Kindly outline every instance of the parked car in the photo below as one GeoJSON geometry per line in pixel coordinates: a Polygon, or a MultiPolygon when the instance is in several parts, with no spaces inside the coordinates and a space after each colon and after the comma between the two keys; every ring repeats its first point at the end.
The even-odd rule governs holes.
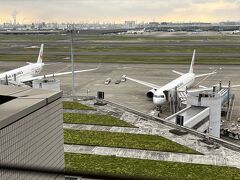
{"type": "Polygon", "coordinates": [[[110,84],[111,83],[111,79],[109,78],[107,78],[104,83],[106,85],[110,84]]]}
{"type": "Polygon", "coordinates": [[[121,80],[117,80],[116,79],[115,84],[120,84],[121,80]]]}

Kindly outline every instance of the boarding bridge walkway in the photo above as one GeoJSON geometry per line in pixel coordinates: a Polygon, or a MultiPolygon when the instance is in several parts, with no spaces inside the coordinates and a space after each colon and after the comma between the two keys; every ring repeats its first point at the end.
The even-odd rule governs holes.
{"type": "Polygon", "coordinates": [[[177,93],[178,97],[182,104],[186,104],[187,102],[187,95],[186,91],[177,91],[177,93]]]}
{"type": "MultiPolygon", "coordinates": [[[[178,90],[177,93],[177,95],[182,104],[186,104],[187,102],[187,92],[183,90],[178,90]]],[[[222,104],[224,104],[228,99],[228,88],[223,88],[217,92],[219,93],[217,94],[220,94],[222,100],[222,104]]]]}
{"type": "Polygon", "coordinates": [[[209,118],[208,119],[209,115],[210,109],[211,108],[207,107],[189,106],[184,109],[166,118],[166,120],[172,122],[172,123],[176,123],[177,116],[182,116],[184,121],[183,125],[186,127],[192,128],[202,132],[206,131],[208,127],[209,123],[208,124],[209,118]],[[203,121],[204,119],[204,123],[203,121]]]}
{"type": "Polygon", "coordinates": [[[178,97],[182,104],[184,101],[187,107],[180,111],[166,118],[166,120],[176,124],[197,130],[203,132],[207,131],[211,134],[217,136],[218,138],[220,130],[221,114],[221,108],[228,103],[228,107],[227,110],[228,114],[231,114],[231,108],[232,110],[231,104],[234,103],[229,103],[231,98],[231,94],[230,93],[229,88],[221,88],[217,89],[215,88],[212,90],[206,90],[206,89],[194,91],[188,93],[185,91],[178,91],[178,97]]]}

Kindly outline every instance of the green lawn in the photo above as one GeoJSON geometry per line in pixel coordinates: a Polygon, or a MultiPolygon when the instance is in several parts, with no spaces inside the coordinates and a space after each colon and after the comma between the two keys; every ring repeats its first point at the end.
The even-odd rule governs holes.
{"type": "MultiPolygon", "coordinates": [[[[176,36],[162,36],[156,37],[150,36],[132,35],[128,36],[124,35],[86,35],[74,34],[74,42],[81,41],[96,41],[94,40],[101,41],[181,41],[185,42],[192,41],[213,41],[217,42],[226,41],[236,42],[240,40],[239,36],[226,36],[228,35],[223,36],[219,35],[220,36],[200,36],[196,34],[197,35],[189,36],[180,36],[182,35],[176,36]]],[[[0,34],[0,41],[4,42],[9,41],[7,42],[15,41],[19,41],[40,42],[49,42],[63,40],[70,40],[70,34],[66,35],[60,34],[48,34],[44,35],[42,34],[16,35],[9,34],[7,35],[0,34]]]]}
{"type": "Polygon", "coordinates": [[[102,125],[106,126],[110,126],[127,127],[134,127],[134,126],[124,121],[108,115],[90,114],[86,114],[64,113],[64,123],[82,124],[102,125]]]}
{"type": "Polygon", "coordinates": [[[141,149],[146,150],[153,150],[167,152],[185,153],[194,154],[201,154],[194,150],[174,142],[160,136],[152,135],[135,134],[125,133],[108,132],[94,131],[86,131],[84,130],[82,131],[66,129],[64,131],[64,143],[67,144],[77,144],[81,145],[100,146],[114,147],[125,148],[141,149]]]}
{"type": "MultiPolygon", "coordinates": [[[[91,36],[83,35],[74,35],[74,52],[145,52],[149,53],[156,52],[174,53],[179,52],[188,53],[192,53],[195,48],[197,51],[196,64],[240,64],[240,57],[204,57],[197,54],[200,53],[240,53],[240,47],[233,45],[224,47],[211,45],[211,42],[216,42],[220,44],[225,44],[230,43],[232,44],[240,42],[240,37],[236,36],[183,36],[161,37],[134,36],[90,35],[91,36]],[[122,41],[147,42],[159,42],[157,43],[166,42],[209,42],[210,46],[202,46],[198,45],[194,46],[177,46],[173,44],[168,46],[148,45],[129,45],[115,44],[113,47],[111,44],[112,40],[117,42],[122,41]],[[89,42],[83,45],[82,42],[89,42]]],[[[44,50],[45,54],[45,58],[44,61],[57,61],[68,62],[71,60],[65,59],[70,57],[69,53],[70,51],[70,45],[66,40],[70,39],[70,35],[63,35],[59,34],[55,35],[0,35],[0,46],[5,45],[5,41],[10,43],[15,41],[22,42],[31,42],[40,45],[43,41],[46,45],[44,50]],[[60,43],[56,47],[56,43],[64,40],[64,43],[60,43]],[[57,52],[62,52],[67,54],[57,54],[57,52]]],[[[141,63],[164,64],[189,64],[191,59],[191,55],[182,57],[166,56],[153,56],[131,55],[74,55],[75,62],[80,62],[125,63],[141,63]]],[[[39,49],[25,49],[22,47],[12,47],[10,52],[6,53],[3,49],[0,56],[0,61],[19,61],[36,62],[39,49]]]]}
{"type": "MultiPolygon", "coordinates": [[[[75,56],[75,61],[78,62],[96,62],[101,63],[99,62],[106,63],[137,63],[158,64],[190,64],[191,60],[191,56],[187,57],[168,57],[160,56],[162,57],[156,56],[116,56],[106,56],[102,55],[98,56],[93,55],[85,56],[87,55],[83,55],[81,56],[75,56]]],[[[240,64],[240,58],[229,57],[197,57],[195,63],[196,64],[240,64]]]]}
{"type": "MultiPolygon", "coordinates": [[[[195,48],[197,53],[239,53],[240,49],[240,47],[235,47],[231,46],[227,47],[211,46],[164,46],[155,46],[157,45],[151,46],[152,45],[147,46],[143,44],[144,45],[138,46],[130,46],[126,45],[122,46],[108,46],[106,44],[102,45],[94,45],[96,46],[90,45],[81,46],[79,45],[75,45],[74,51],[77,52],[133,52],[131,53],[136,52],[157,53],[182,53],[180,52],[187,53],[192,53],[195,48]]],[[[68,53],[70,50],[69,48],[61,47],[48,47],[47,49],[46,47],[46,52],[64,52],[68,53]]],[[[25,52],[30,52],[34,50],[28,49],[29,50],[25,52]]]]}
{"type": "Polygon", "coordinates": [[[63,101],[63,109],[68,109],[83,110],[96,110],[94,108],[81,104],[78,102],[67,101],[63,101]]]}
{"type": "Polygon", "coordinates": [[[27,42],[34,42],[39,43],[52,41],[65,40],[70,39],[70,34],[69,36],[65,36],[58,34],[50,34],[42,35],[44,34],[39,34],[19,35],[14,35],[10,34],[6,35],[6,34],[4,35],[0,34],[0,42],[15,42],[13,41],[22,42],[20,41],[27,42]]]}
{"type": "Polygon", "coordinates": [[[240,179],[240,170],[236,168],[206,165],[171,162],[163,161],[145,160],[129,158],[125,158],[106,156],[95,155],[79,154],[69,153],[65,153],[65,169],[68,170],[83,173],[91,173],[101,175],[106,175],[128,177],[139,179],[143,178],[164,179],[169,179],[174,180],[178,179],[199,180],[229,180],[240,179]]]}
{"type": "MultiPolygon", "coordinates": [[[[114,53],[121,52],[132,52],[160,53],[192,53],[195,48],[197,53],[239,53],[240,49],[240,47],[238,46],[230,45],[232,46],[220,46],[210,45],[206,46],[196,45],[189,46],[163,45],[147,45],[143,44],[135,46],[126,44],[127,45],[116,45],[112,46],[107,44],[108,43],[105,43],[101,44],[96,44],[98,45],[90,44],[81,45],[83,44],[75,44],[74,48],[74,52],[116,52],[114,53]]],[[[65,52],[67,55],[70,51],[70,46],[64,45],[54,46],[46,44],[46,48],[45,46],[44,51],[47,56],[50,51],[52,53],[65,52]]],[[[24,49],[23,47],[15,47],[10,49],[12,50],[11,55],[15,55],[20,52],[24,54],[22,55],[27,55],[38,54],[39,50],[38,48],[31,49],[31,48],[24,49]]],[[[0,54],[6,55],[10,54],[9,53],[9,52],[3,52],[0,54]]]]}

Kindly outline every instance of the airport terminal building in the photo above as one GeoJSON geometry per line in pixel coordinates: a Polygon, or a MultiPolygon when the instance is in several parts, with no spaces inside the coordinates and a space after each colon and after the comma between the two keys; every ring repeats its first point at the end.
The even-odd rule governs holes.
{"type": "MultiPolygon", "coordinates": [[[[7,165],[21,167],[41,168],[46,170],[53,169],[60,171],[64,171],[64,151],[63,126],[62,103],[62,92],[50,91],[39,89],[6,86],[0,85],[0,165],[3,166],[7,165]]],[[[11,179],[25,179],[23,180],[32,179],[64,179],[64,176],[54,175],[40,174],[4,169],[0,168],[0,180],[11,179]]]]}

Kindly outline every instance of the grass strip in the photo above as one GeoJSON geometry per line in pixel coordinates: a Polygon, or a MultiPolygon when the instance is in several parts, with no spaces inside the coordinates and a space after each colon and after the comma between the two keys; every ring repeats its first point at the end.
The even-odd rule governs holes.
{"type": "MultiPolygon", "coordinates": [[[[239,53],[240,49],[240,46],[224,46],[206,45],[208,46],[200,45],[195,45],[189,46],[181,45],[183,46],[178,45],[178,46],[174,45],[158,46],[157,44],[153,45],[149,45],[143,44],[135,46],[134,46],[130,44],[120,45],[116,45],[112,46],[106,43],[104,44],[93,45],[91,44],[85,44],[84,46],[80,44],[78,46],[78,44],[74,46],[74,51],[77,52],[113,52],[115,53],[124,52],[139,53],[137,52],[144,53],[142,52],[149,53],[192,53],[195,48],[198,56],[199,53],[233,53],[239,53]]],[[[60,52],[63,53],[69,54],[70,50],[70,47],[61,45],[57,47],[49,45],[44,49],[44,53],[49,56],[51,52],[56,54],[60,52]]],[[[13,55],[17,53],[24,53],[22,54],[27,55],[38,54],[39,48],[35,49],[27,48],[29,49],[24,49],[21,47],[17,47],[15,48],[11,48],[11,54],[13,55]]],[[[7,51],[6,55],[9,53],[7,51]]]]}
{"type": "MultiPolygon", "coordinates": [[[[137,63],[146,64],[189,64],[191,60],[191,57],[170,57],[160,56],[162,57],[156,56],[120,56],[116,55],[116,56],[112,55],[106,56],[108,55],[98,55],[100,56],[92,55],[76,55],[75,58],[75,62],[97,63],[120,63],[139,64],[137,63]]],[[[238,57],[197,57],[196,62],[196,64],[217,65],[239,65],[240,63],[240,58],[238,57]]],[[[24,55],[0,55],[0,61],[21,61],[36,62],[36,56],[30,55],[32,56],[24,55]]],[[[62,62],[69,62],[69,60],[64,59],[68,56],[58,55],[49,55],[47,59],[44,61],[48,61],[55,62],[53,61],[62,62]]]]}
{"type": "Polygon", "coordinates": [[[108,126],[128,127],[136,127],[124,121],[108,115],[89,114],[87,114],[69,113],[64,113],[64,123],[81,124],[101,125],[108,126]]]}
{"type": "Polygon", "coordinates": [[[115,157],[109,156],[93,155],[83,154],[65,153],[65,169],[70,171],[90,173],[101,175],[106,175],[128,177],[139,179],[145,178],[160,179],[172,179],[170,180],[183,179],[199,180],[216,179],[220,180],[239,179],[240,177],[240,170],[236,168],[226,167],[207,165],[193,164],[174,162],[161,161],[147,160],[128,158],[115,157]]]}
{"type": "MultiPolygon", "coordinates": [[[[228,46],[224,47],[214,46],[196,46],[198,45],[192,46],[176,46],[172,45],[164,46],[158,46],[154,45],[154,46],[149,45],[133,46],[123,45],[125,46],[108,46],[105,44],[103,45],[99,45],[95,46],[91,45],[79,46],[75,46],[75,52],[116,52],[114,53],[121,52],[128,52],[135,53],[139,52],[144,53],[142,52],[149,53],[192,53],[195,48],[197,53],[197,54],[202,53],[239,53],[240,49],[240,47],[238,46],[228,46]]],[[[69,48],[59,47],[52,47],[46,49],[46,52],[69,52],[70,50],[69,48]]],[[[33,51],[30,49],[28,49],[28,51],[33,51]]],[[[21,49],[17,50],[20,51],[21,49]]]]}
{"type": "Polygon", "coordinates": [[[195,154],[200,154],[200,153],[194,150],[179,144],[160,136],[152,135],[135,134],[125,133],[110,132],[92,131],[88,131],[82,130],[84,131],[65,129],[64,132],[64,143],[67,144],[74,144],[83,145],[98,146],[113,147],[124,148],[137,149],[148,150],[168,152],[182,153],[195,154]]]}
{"type": "MultiPolygon", "coordinates": [[[[165,36],[154,37],[154,36],[131,35],[88,35],[74,34],[74,41],[92,41],[90,40],[97,41],[140,41],[138,42],[145,41],[169,41],[188,42],[195,41],[204,42],[202,41],[209,42],[213,42],[211,41],[218,42],[229,42],[227,41],[235,42],[239,42],[240,38],[237,36],[228,35],[222,36],[200,36],[196,34],[191,36],[187,35],[165,36]]],[[[0,34],[0,42],[24,41],[40,43],[43,42],[47,42],[63,40],[63,41],[70,40],[70,34],[27,34],[29,35],[22,34],[16,35],[8,34],[0,34]]]]}
{"type": "Polygon", "coordinates": [[[63,109],[67,109],[78,110],[96,110],[94,108],[81,104],[78,102],[67,101],[63,101],[63,109]]]}

